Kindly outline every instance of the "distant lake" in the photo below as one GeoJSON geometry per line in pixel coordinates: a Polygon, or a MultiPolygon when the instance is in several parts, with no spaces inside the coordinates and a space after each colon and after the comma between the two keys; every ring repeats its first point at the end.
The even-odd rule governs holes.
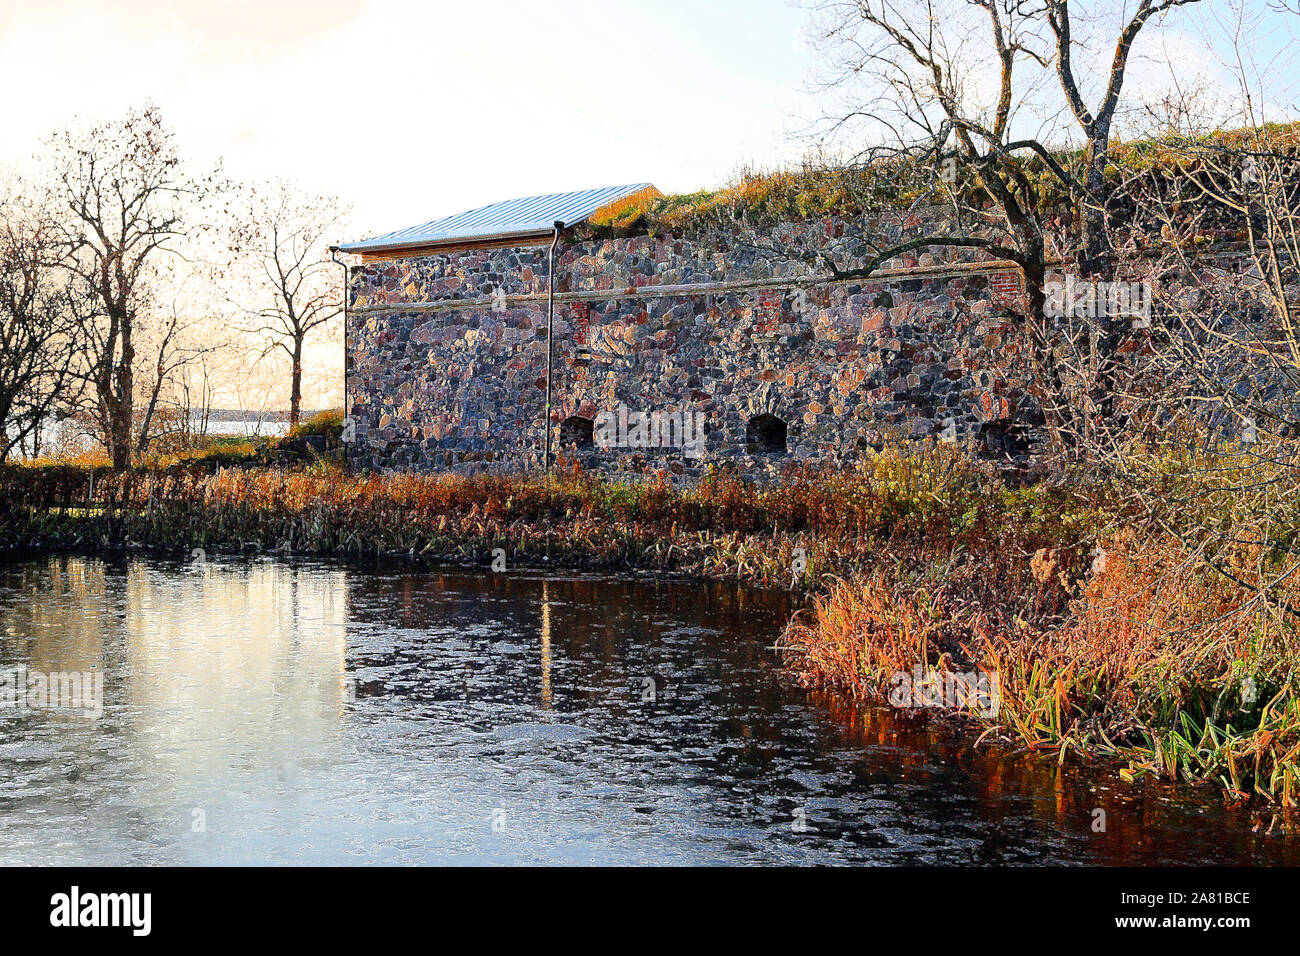
{"type": "MultiPolygon", "coordinates": [[[[268,418],[260,421],[252,419],[209,419],[207,426],[207,434],[211,436],[238,436],[252,438],[270,438],[287,435],[289,426],[287,420],[276,418],[268,418]]],[[[47,428],[44,433],[42,444],[44,448],[50,448],[58,443],[63,429],[73,427],[66,423],[58,423],[47,428]]],[[[196,416],[190,420],[195,431],[200,427],[201,419],[196,416]]],[[[303,413],[303,419],[308,418],[310,413],[303,413]]]]}
{"type": "Polygon", "coordinates": [[[209,420],[207,428],[207,434],[217,436],[234,435],[252,437],[275,437],[287,434],[289,425],[287,421],[274,420],[254,421],[244,420],[213,421],[209,420]]]}

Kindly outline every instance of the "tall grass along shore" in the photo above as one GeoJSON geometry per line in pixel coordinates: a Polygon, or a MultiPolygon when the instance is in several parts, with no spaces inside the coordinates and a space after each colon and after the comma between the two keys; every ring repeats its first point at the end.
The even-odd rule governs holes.
{"type": "Polygon", "coordinates": [[[981,731],[1057,757],[1099,752],[1121,757],[1124,775],[1215,782],[1233,799],[1291,808],[1300,800],[1300,707],[1295,670],[1300,583],[1285,573],[1300,520],[1226,504],[1209,489],[1183,487],[1192,473],[1173,461],[1151,464],[1167,500],[1183,504],[1155,515],[1113,479],[1047,481],[1010,488],[964,455],[940,447],[872,454],[848,472],[791,471],[782,481],[760,486],[717,472],[693,487],[678,488],[661,478],[619,483],[566,467],[552,476],[352,475],[327,462],[304,468],[205,468],[185,463],[121,474],[69,464],[0,467],[0,542],[13,551],[153,549],[183,553],[260,552],[357,556],[398,554],[489,568],[499,548],[510,567],[537,565],[685,573],[803,590],[810,598],[781,639],[786,658],[806,679],[860,699],[889,700],[902,675],[919,675],[941,687],[955,675],[977,676],[997,691],[995,706],[939,697],[932,703],[979,724],[981,731]],[[1210,542],[1206,528],[1233,531],[1210,542]]]}

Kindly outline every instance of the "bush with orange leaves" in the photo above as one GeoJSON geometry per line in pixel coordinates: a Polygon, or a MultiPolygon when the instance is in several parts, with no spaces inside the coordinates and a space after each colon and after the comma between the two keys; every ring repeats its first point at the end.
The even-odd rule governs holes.
{"type": "Polygon", "coordinates": [[[1127,758],[1126,779],[1149,772],[1187,781],[1214,780],[1236,798],[1259,798],[1293,808],[1300,800],[1300,702],[1295,671],[1300,645],[1292,609],[1300,602],[1300,586],[1276,586],[1259,554],[1240,554],[1232,569],[1218,568],[1171,536],[1144,535],[1128,526],[1102,540],[1082,578],[1061,572],[1059,554],[1041,549],[1027,563],[1036,586],[1010,598],[1002,588],[1007,570],[968,561],[913,576],[879,571],[854,582],[839,581],[788,627],[782,642],[809,682],[823,682],[863,698],[883,698],[891,680],[915,667],[995,676],[1001,694],[996,716],[964,714],[1026,747],[1059,753],[1107,752],[1127,758]]]}

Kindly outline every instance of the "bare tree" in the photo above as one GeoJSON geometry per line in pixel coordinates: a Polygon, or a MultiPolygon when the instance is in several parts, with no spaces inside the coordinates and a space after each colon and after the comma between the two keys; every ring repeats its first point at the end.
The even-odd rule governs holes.
{"type": "Polygon", "coordinates": [[[16,450],[39,454],[44,428],[55,418],[67,412],[73,402],[73,365],[78,342],[75,293],[58,267],[61,251],[57,231],[46,213],[17,194],[0,197],[0,461],[4,461],[16,450]]]}
{"type": "Polygon", "coordinates": [[[1225,621],[1253,616],[1300,619],[1296,590],[1300,575],[1300,551],[1295,538],[1296,488],[1300,480],[1300,160],[1300,127],[1266,105],[1288,80],[1252,62],[1250,25],[1244,5],[1226,25],[1229,68],[1237,72],[1239,108],[1232,117],[1211,116],[1193,95],[1179,95],[1153,108],[1161,160],[1126,185],[1146,231],[1161,238],[1144,263],[1158,306],[1142,366],[1117,382],[1116,401],[1125,408],[1130,428],[1104,436],[1089,453],[1122,480],[1114,485],[1127,490],[1134,510],[1186,545],[1204,564],[1239,587],[1241,600],[1225,621]]]}
{"type": "Polygon", "coordinates": [[[275,397],[281,373],[261,356],[247,350],[230,350],[224,357],[225,363],[221,370],[225,378],[231,382],[233,394],[238,408],[251,418],[250,437],[261,437],[271,420],[273,411],[276,407],[275,397]]]}
{"type": "MultiPolygon", "coordinates": [[[[56,198],[66,212],[61,221],[65,266],[85,291],[88,308],[84,315],[84,376],[94,403],[93,409],[115,468],[129,469],[142,438],[137,418],[140,324],[150,322],[157,304],[155,278],[165,259],[178,254],[177,243],[185,236],[185,207],[203,198],[212,187],[212,179],[196,179],[183,172],[172,135],[155,106],[132,112],[120,121],[101,124],[83,133],[63,132],[53,139],[51,160],[56,198]]],[[[160,376],[169,363],[160,354],[145,361],[160,376]]],[[[160,337],[164,351],[175,338],[165,334],[160,337]]]]}
{"type": "MultiPolygon", "coordinates": [[[[836,137],[865,128],[889,140],[855,156],[850,166],[884,169],[892,176],[905,167],[945,164],[952,175],[930,175],[921,196],[934,204],[928,215],[910,214],[873,244],[873,254],[862,266],[842,269],[830,263],[833,275],[868,277],[894,258],[927,248],[968,249],[1017,264],[1024,277],[1023,325],[1032,348],[1035,389],[1050,431],[1059,446],[1077,446],[1081,432],[1112,418],[1114,366],[1126,324],[1107,316],[1081,327],[1063,327],[1047,314],[1046,277],[1050,261],[1063,256],[1073,260],[1082,278],[1107,278],[1112,274],[1107,214],[1112,209],[1113,189],[1107,174],[1115,119],[1134,42],[1151,19],[1195,0],[1140,0],[1124,15],[1098,102],[1089,107],[1077,76],[1075,22],[1069,0],[831,0],[813,5],[820,47],[828,58],[827,96],[840,95],[843,108],[829,119],[828,133],[836,137]],[[1073,125],[1056,130],[1063,143],[1024,130],[1029,111],[1061,102],[1073,125]],[[1064,367],[1059,352],[1063,340],[1077,354],[1082,341],[1087,367],[1064,367]]],[[[868,196],[866,205],[881,216],[891,199],[868,196]]]]}
{"type": "Polygon", "coordinates": [[[336,197],[308,195],[282,181],[268,185],[248,188],[239,207],[240,220],[235,224],[234,250],[245,258],[249,271],[247,279],[253,286],[251,304],[244,307],[249,320],[245,330],[264,339],[264,355],[281,350],[290,362],[290,428],[299,423],[302,400],[304,346],[309,336],[343,314],[341,269],[329,258],[328,244],[338,231],[343,213],[336,197]]]}
{"type": "Polygon", "coordinates": [[[189,390],[194,374],[203,375],[209,358],[233,346],[228,336],[212,328],[213,323],[195,312],[201,307],[201,297],[193,298],[185,295],[187,282],[182,282],[173,295],[173,300],[167,311],[155,310],[150,322],[141,330],[142,352],[152,360],[141,364],[135,380],[138,408],[135,436],[135,454],[142,457],[159,438],[187,442],[191,429],[190,415],[193,411],[189,390]]]}
{"type": "Polygon", "coordinates": [[[184,445],[191,446],[207,437],[210,431],[218,382],[216,356],[207,352],[196,359],[176,381],[176,395],[174,403],[179,430],[179,437],[184,445]]]}

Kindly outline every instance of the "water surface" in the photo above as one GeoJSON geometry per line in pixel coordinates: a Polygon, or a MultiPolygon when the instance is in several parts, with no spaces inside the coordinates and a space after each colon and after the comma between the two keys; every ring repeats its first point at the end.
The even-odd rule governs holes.
{"type": "Polygon", "coordinates": [[[1225,810],[1215,790],[1123,785],[1110,768],[1064,772],[1052,762],[972,746],[970,735],[878,710],[859,710],[799,687],[770,648],[791,610],[787,596],[714,584],[632,582],[607,578],[483,575],[258,561],[196,564],[56,558],[0,567],[0,667],[103,674],[103,716],[40,710],[0,717],[0,863],[120,864],[125,863],[847,863],[910,864],[1300,862],[1294,841],[1252,833],[1246,814],[1225,810]]]}

